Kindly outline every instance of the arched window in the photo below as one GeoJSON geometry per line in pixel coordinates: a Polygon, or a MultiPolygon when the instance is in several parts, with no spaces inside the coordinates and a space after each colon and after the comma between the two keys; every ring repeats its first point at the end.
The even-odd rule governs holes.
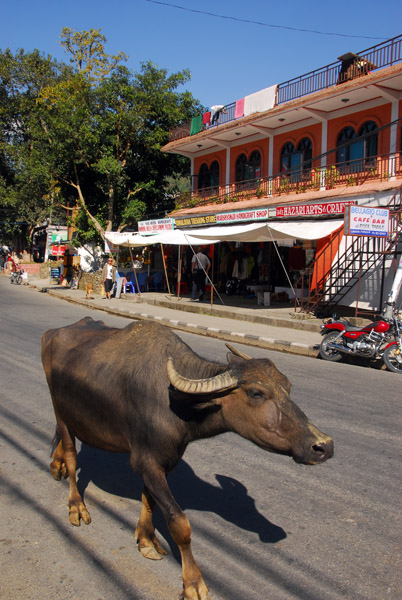
{"type": "Polygon", "coordinates": [[[364,158],[369,159],[377,156],[378,140],[378,128],[376,123],[372,121],[368,121],[363,124],[359,131],[359,136],[364,136],[364,158]]]}
{"type": "Polygon", "coordinates": [[[236,163],[235,178],[236,182],[248,181],[258,179],[261,177],[261,156],[260,151],[256,150],[250,154],[249,160],[244,153],[240,155],[237,159],[236,163]]]}
{"type": "Polygon", "coordinates": [[[312,141],[307,137],[301,140],[298,145],[297,148],[298,153],[300,153],[300,158],[301,168],[303,171],[307,171],[311,169],[312,161],[312,141]]]}
{"type": "Polygon", "coordinates": [[[343,146],[338,148],[336,158],[339,167],[348,167],[348,172],[353,173],[361,170],[367,167],[372,163],[372,159],[377,156],[378,138],[378,128],[375,122],[371,121],[366,121],[359,130],[358,135],[353,127],[346,127],[340,133],[337,140],[337,146],[343,146]],[[356,138],[359,138],[354,142],[352,141],[356,138]]]}
{"type": "Polygon", "coordinates": [[[341,166],[349,165],[351,162],[355,161],[363,156],[363,146],[361,142],[352,143],[353,139],[357,137],[354,127],[348,126],[341,131],[337,139],[337,146],[336,161],[340,167],[341,166]]]}
{"type": "Polygon", "coordinates": [[[219,188],[219,174],[220,170],[218,161],[214,160],[212,163],[210,169],[206,163],[202,163],[200,167],[198,178],[198,191],[206,188],[219,188]]]}
{"type": "Polygon", "coordinates": [[[219,178],[220,170],[218,160],[217,162],[216,160],[212,162],[210,169],[210,187],[217,188],[219,187],[219,178]]]}
{"type": "Polygon", "coordinates": [[[235,176],[235,181],[238,182],[245,181],[246,177],[245,175],[246,173],[247,158],[245,154],[241,154],[237,159],[236,163],[235,176]]]}
{"type": "Polygon", "coordinates": [[[294,156],[296,151],[293,143],[287,142],[283,147],[281,153],[280,165],[280,169],[281,173],[286,173],[292,169],[292,159],[294,156]]]}
{"type": "Polygon", "coordinates": [[[296,149],[293,143],[287,142],[283,147],[281,153],[281,158],[280,162],[281,168],[281,174],[298,175],[311,169],[312,155],[312,141],[307,137],[300,141],[296,149]]]}

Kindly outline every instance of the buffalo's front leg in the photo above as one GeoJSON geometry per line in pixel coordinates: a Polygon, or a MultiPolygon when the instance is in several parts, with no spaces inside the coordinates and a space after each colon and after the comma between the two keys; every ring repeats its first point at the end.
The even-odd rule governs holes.
{"type": "Polygon", "coordinates": [[[135,532],[135,537],[138,543],[138,549],[144,557],[154,560],[161,560],[167,553],[160,543],[156,535],[152,520],[152,513],[155,506],[155,501],[146,488],[144,487],[142,495],[142,506],[139,520],[135,532]]]}
{"type": "Polygon", "coordinates": [[[154,464],[152,466],[148,463],[146,468],[139,470],[148,491],[162,511],[173,539],[178,546],[181,554],[182,563],[183,595],[183,600],[210,600],[207,587],[204,581],[200,570],[193,556],[191,548],[191,527],[188,518],[178,505],[172,495],[167,483],[165,474],[159,466],[154,464]]]}

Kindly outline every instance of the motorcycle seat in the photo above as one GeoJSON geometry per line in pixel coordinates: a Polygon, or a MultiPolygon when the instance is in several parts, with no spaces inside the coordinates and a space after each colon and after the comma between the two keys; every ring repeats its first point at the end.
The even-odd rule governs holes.
{"type": "Polygon", "coordinates": [[[361,326],[355,326],[345,319],[343,319],[342,322],[344,324],[346,331],[356,331],[369,330],[373,328],[378,324],[375,323],[371,323],[363,327],[361,326]]]}

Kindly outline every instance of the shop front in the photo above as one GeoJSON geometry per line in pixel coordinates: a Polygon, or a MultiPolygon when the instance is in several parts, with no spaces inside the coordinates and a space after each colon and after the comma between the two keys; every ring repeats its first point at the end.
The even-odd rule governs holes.
{"type": "MultiPolygon", "coordinates": [[[[173,228],[148,235],[138,234],[122,234],[109,238],[114,243],[134,247],[151,245],[151,256],[156,257],[161,252],[168,289],[174,293],[188,294],[191,284],[191,260],[196,249],[201,246],[211,260],[210,279],[207,283],[220,302],[224,303],[227,296],[241,296],[265,305],[288,302],[301,295],[302,285],[295,289],[295,283],[302,279],[308,266],[314,262],[317,248],[322,248],[328,238],[343,226],[343,211],[346,204],[337,202],[325,207],[316,205],[315,212],[296,208],[275,214],[271,208],[211,214],[173,219],[173,228]]],[[[142,232],[148,230],[144,221],[141,225],[142,232]]],[[[151,274],[154,267],[154,259],[150,259],[151,274]]]]}

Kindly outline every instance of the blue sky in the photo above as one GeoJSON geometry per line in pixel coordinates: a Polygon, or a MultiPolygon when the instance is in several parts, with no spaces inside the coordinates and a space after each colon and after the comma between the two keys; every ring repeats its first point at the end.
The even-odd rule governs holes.
{"type": "Polygon", "coordinates": [[[68,0],[13,0],[13,2],[3,2],[0,26],[0,50],[10,49],[14,52],[19,48],[29,51],[35,49],[67,62],[68,58],[60,44],[60,34],[63,27],[69,27],[75,31],[101,29],[108,42],[105,50],[111,54],[123,51],[130,57],[126,65],[132,71],[138,71],[141,62],[150,60],[170,73],[189,68],[193,79],[185,86],[206,107],[216,104],[227,104],[268,86],[288,80],[335,61],[337,57],[349,51],[358,52],[401,33],[402,3],[394,0],[356,2],[340,0],[333,2],[289,0],[285,2],[272,2],[268,0],[169,0],[157,2],[146,0],[68,0]],[[193,12],[189,10],[208,12],[232,18],[221,18],[193,12]],[[241,20],[258,21],[266,25],[247,23],[241,20]],[[299,30],[323,31],[324,35],[299,30]],[[181,10],[171,5],[184,7],[188,10],[181,10]]]}

